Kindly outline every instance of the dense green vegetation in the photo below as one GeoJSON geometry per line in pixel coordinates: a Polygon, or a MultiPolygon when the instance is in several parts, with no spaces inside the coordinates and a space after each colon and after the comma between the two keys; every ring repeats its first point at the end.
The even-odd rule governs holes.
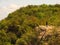
{"type": "Polygon", "coordinates": [[[60,26],[60,5],[59,4],[53,5],[48,5],[42,4],[44,5],[31,5],[24,7],[21,8],[17,10],[12,13],[9,14],[8,17],[1,21],[0,22],[0,45],[47,45],[46,43],[47,41],[48,45],[59,45],[60,45],[60,38],[56,32],[55,34],[56,31],[53,32],[52,36],[48,37],[50,36],[47,36],[43,39],[39,40],[41,39],[38,39],[38,35],[39,35],[37,31],[36,33],[35,27],[39,26],[40,25],[46,25],[46,21],[48,24],[49,25],[56,26],[60,26]]]}

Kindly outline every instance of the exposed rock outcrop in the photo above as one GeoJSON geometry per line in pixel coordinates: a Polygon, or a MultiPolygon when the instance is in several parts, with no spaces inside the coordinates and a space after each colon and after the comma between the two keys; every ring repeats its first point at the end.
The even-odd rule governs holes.
{"type": "Polygon", "coordinates": [[[40,25],[34,29],[38,32],[39,32],[39,34],[38,38],[43,38],[47,36],[48,35],[52,35],[53,29],[54,31],[55,26],[48,26],[40,25]]]}

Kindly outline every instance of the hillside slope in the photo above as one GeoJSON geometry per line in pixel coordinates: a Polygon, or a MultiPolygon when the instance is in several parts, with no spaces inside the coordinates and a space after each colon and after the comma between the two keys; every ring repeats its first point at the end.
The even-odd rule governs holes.
{"type": "MultiPolygon", "coordinates": [[[[44,5],[31,5],[24,7],[21,8],[9,14],[8,17],[1,21],[0,22],[0,45],[47,45],[44,43],[48,43],[48,45],[59,45],[60,43],[60,39],[59,35],[60,35],[57,31],[57,29],[53,28],[55,29],[51,29],[53,30],[52,33],[49,33],[53,35],[46,35],[44,38],[40,39],[38,37],[40,33],[43,33],[43,32],[40,32],[43,30],[44,31],[44,29],[37,29],[36,30],[34,29],[40,25],[41,26],[42,25],[46,27],[47,25],[51,25],[56,27],[57,25],[59,28],[60,24],[60,5],[59,4],[53,5],[48,5],[42,4],[44,5]],[[39,30],[39,31],[35,31],[38,30],[39,30]],[[57,41],[59,42],[56,42],[57,41]]],[[[43,36],[45,35],[40,34],[43,36]]],[[[49,32],[49,31],[50,30],[46,31],[49,32]]]]}

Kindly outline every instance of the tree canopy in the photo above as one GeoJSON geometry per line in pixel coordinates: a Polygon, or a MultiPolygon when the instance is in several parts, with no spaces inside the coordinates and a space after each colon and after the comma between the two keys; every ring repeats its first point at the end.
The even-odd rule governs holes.
{"type": "Polygon", "coordinates": [[[48,5],[44,4],[42,5],[29,5],[25,7],[20,7],[22,8],[18,9],[15,11],[11,13],[9,13],[8,17],[0,21],[0,45],[37,45],[41,44],[42,45],[47,45],[45,43],[46,41],[49,45],[59,45],[60,44],[60,40],[59,42],[60,38],[59,37],[55,37],[55,35],[54,35],[49,38],[48,37],[48,36],[44,39],[38,42],[41,42],[39,44],[37,43],[39,39],[38,40],[37,33],[39,33],[35,31],[35,27],[39,26],[40,25],[46,25],[46,24],[54,26],[60,26],[60,5],[59,4],[53,5],[48,5]],[[55,44],[56,42],[57,41],[58,41],[57,44],[55,44]]]}

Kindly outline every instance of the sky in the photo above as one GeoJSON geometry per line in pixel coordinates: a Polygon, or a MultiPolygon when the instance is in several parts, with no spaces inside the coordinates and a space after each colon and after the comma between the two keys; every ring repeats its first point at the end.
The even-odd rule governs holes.
{"type": "Polygon", "coordinates": [[[48,4],[60,4],[60,0],[0,0],[0,20],[1,20],[8,16],[8,14],[20,8],[21,7],[29,5],[35,5],[48,4]]]}

